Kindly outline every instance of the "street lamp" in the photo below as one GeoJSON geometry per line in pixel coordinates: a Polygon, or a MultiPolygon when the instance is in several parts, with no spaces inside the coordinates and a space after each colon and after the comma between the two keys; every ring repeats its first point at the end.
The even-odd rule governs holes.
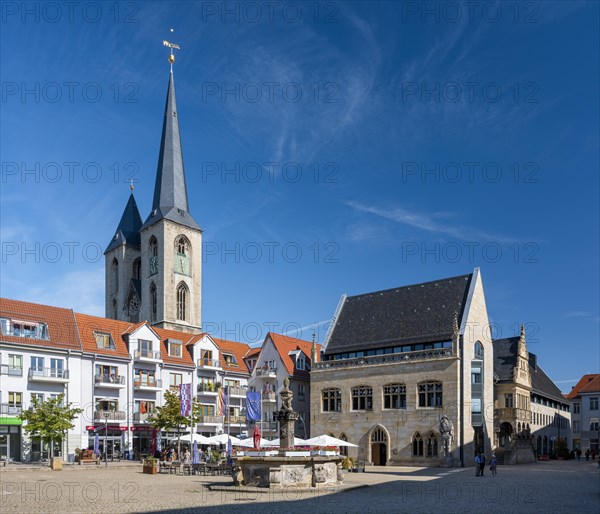
{"type": "Polygon", "coordinates": [[[105,466],[107,466],[107,429],[108,419],[110,416],[110,411],[105,411],[101,413],[104,418],[105,422],[105,428],[104,447],[104,454],[105,466]]]}

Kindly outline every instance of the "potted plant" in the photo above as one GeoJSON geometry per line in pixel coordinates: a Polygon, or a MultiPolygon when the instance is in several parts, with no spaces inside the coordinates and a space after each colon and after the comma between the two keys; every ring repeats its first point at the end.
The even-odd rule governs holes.
{"type": "Polygon", "coordinates": [[[143,462],[143,473],[148,474],[157,474],[158,472],[158,461],[159,460],[154,457],[147,457],[143,462]]]}

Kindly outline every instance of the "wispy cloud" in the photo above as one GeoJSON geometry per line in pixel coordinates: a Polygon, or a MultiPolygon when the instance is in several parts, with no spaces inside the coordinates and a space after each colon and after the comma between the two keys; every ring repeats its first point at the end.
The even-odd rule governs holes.
{"type": "Polygon", "coordinates": [[[563,314],[563,319],[576,318],[583,319],[589,321],[593,321],[597,322],[600,321],[600,316],[591,313],[586,311],[571,311],[563,314]]]}
{"type": "Polygon", "coordinates": [[[509,243],[517,240],[500,234],[483,231],[477,228],[458,224],[451,225],[439,221],[452,215],[452,213],[444,212],[427,213],[414,211],[401,207],[384,208],[379,206],[362,204],[358,202],[349,201],[345,204],[358,211],[370,214],[401,224],[433,233],[442,234],[462,240],[474,239],[509,243]]]}

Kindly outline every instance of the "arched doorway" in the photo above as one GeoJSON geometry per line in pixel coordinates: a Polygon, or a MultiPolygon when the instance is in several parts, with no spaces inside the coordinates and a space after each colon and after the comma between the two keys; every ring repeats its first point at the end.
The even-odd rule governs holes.
{"type": "Polygon", "coordinates": [[[505,422],[500,425],[499,441],[500,447],[508,448],[512,439],[513,431],[512,426],[509,422],[505,422]]]}
{"type": "Polygon", "coordinates": [[[381,427],[377,427],[372,430],[370,438],[371,450],[371,460],[375,466],[385,466],[387,462],[387,455],[388,439],[385,430],[381,427]]]}

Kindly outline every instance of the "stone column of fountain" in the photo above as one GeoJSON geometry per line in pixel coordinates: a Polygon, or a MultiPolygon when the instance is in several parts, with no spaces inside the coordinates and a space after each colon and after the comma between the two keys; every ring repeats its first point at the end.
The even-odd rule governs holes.
{"type": "Polygon", "coordinates": [[[293,393],[289,388],[290,382],[288,378],[284,378],[284,387],[280,394],[282,405],[281,409],[277,412],[277,420],[279,421],[280,443],[280,448],[285,448],[294,447],[295,433],[295,424],[299,417],[298,413],[293,411],[292,405],[293,393]]]}

